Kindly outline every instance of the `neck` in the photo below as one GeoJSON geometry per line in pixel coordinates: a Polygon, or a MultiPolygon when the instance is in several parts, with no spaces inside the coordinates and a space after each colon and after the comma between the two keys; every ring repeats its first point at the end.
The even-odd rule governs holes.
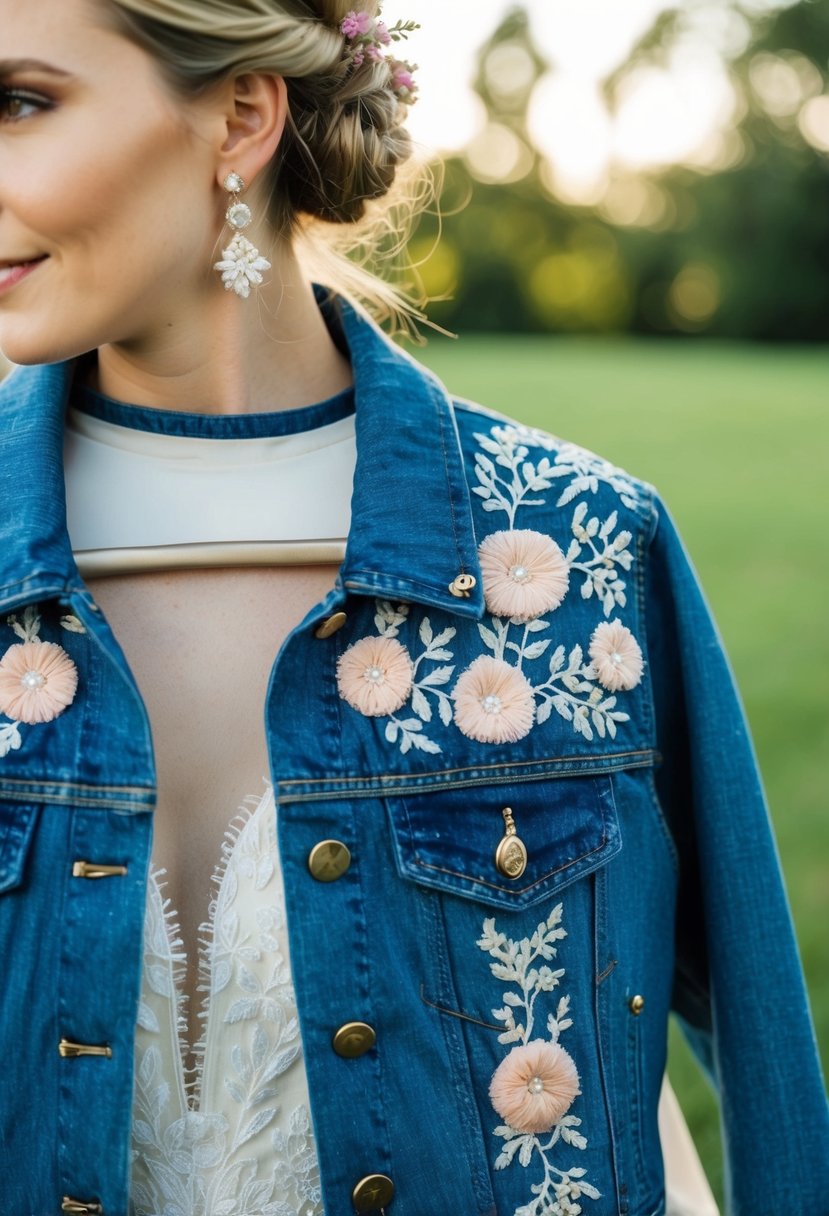
{"type": "Polygon", "coordinates": [[[303,274],[292,250],[274,254],[270,281],[252,290],[248,300],[224,290],[217,272],[185,300],[171,301],[166,317],[162,301],[139,336],[99,347],[84,376],[87,385],[109,396],[142,406],[205,413],[242,413],[296,408],[330,397],[353,383],[350,364],[334,343],[315,300],[311,283],[303,274]]]}

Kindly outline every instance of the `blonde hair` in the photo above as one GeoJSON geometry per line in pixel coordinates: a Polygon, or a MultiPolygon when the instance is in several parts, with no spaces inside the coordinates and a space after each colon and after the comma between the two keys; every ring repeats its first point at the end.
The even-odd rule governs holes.
{"type": "MultiPolygon", "coordinates": [[[[354,0],[104,0],[104,10],[114,28],[152,55],[171,90],[185,98],[197,96],[232,73],[268,72],[285,77],[290,112],[279,148],[267,171],[267,217],[276,237],[290,239],[306,271],[319,282],[364,305],[380,321],[390,320],[393,328],[417,337],[413,321],[424,320],[422,295],[391,281],[389,274],[415,270],[405,262],[405,246],[416,217],[435,195],[435,177],[428,165],[411,161],[412,141],[403,123],[407,109],[392,89],[388,65],[368,58],[357,67],[344,52],[344,37],[338,28],[354,0]]],[[[367,0],[361,8],[376,16],[378,0],[367,0]]]]}

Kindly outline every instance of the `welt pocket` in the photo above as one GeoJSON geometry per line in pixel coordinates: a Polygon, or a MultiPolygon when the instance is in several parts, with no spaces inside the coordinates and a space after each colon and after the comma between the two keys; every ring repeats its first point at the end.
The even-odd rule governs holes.
{"type": "Polygon", "coordinates": [[[494,906],[520,909],[549,898],[578,878],[602,866],[622,849],[622,842],[610,773],[602,772],[493,786],[448,788],[421,793],[386,797],[396,862],[400,875],[421,885],[494,906]],[[505,834],[504,808],[510,809],[517,835],[526,848],[526,866],[519,876],[511,878],[496,865],[496,851],[505,834]]]}
{"type": "Polygon", "coordinates": [[[24,804],[0,800],[0,894],[18,887],[22,883],[26,859],[33,837],[39,805],[35,804],[24,804]]]}

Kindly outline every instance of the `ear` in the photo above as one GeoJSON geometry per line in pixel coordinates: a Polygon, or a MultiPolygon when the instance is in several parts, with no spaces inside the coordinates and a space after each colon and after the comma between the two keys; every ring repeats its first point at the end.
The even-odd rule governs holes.
{"type": "Polygon", "coordinates": [[[247,183],[251,183],[274,155],[283,133],[288,111],[287,88],[283,77],[262,73],[248,73],[234,78],[224,110],[225,137],[220,149],[220,161],[217,166],[217,182],[221,185],[230,170],[238,172],[247,183]]]}

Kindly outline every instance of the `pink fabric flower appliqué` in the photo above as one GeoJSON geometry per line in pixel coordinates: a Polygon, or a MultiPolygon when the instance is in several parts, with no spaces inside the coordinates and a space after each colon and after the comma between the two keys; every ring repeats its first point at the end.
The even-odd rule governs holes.
{"type": "Polygon", "coordinates": [[[487,655],[481,655],[460,676],[451,695],[455,702],[454,719],[462,733],[478,741],[492,743],[515,742],[528,734],[533,725],[535,706],[532,688],[522,673],[504,661],[487,655]]]}
{"type": "Polygon", "coordinates": [[[540,532],[527,529],[497,531],[486,537],[479,546],[478,551],[483,581],[484,598],[489,611],[496,615],[526,621],[558,607],[567,592],[569,584],[569,569],[565,557],[556,541],[540,532]]]}
{"type": "Polygon", "coordinates": [[[604,687],[612,691],[631,689],[641,681],[644,663],[640,646],[629,629],[617,620],[602,622],[594,629],[589,646],[589,655],[599,681],[604,687]]]}
{"type": "Polygon", "coordinates": [[[341,697],[356,710],[368,716],[378,716],[393,713],[403,705],[410,693],[413,679],[413,663],[405,647],[396,639],[384,636],[361,638],[347,648],[337,662],[337,683],[341,697]]]}
{"type": "Polygon", "coordinates": [[[0,712],[13,719],[28,724],[38,724],[54,720],[73,700],[77,689],[78,675],[76,666],[60,645],[51,642],[34,641],[11,645],[0,660],[0,712]]]}
{"type": "Polygon", "coordinates": [[[560,1044],[537,1039],[525,1044],[514,1047],[497,1068],[491,1080],[489,1092],[493,1107],[508,1125],[523,1133],[543,1133],[551,1130],[567,1111],[577,1095],[581,1093],[579,1076],[573,1059],[560,1044]]]}

